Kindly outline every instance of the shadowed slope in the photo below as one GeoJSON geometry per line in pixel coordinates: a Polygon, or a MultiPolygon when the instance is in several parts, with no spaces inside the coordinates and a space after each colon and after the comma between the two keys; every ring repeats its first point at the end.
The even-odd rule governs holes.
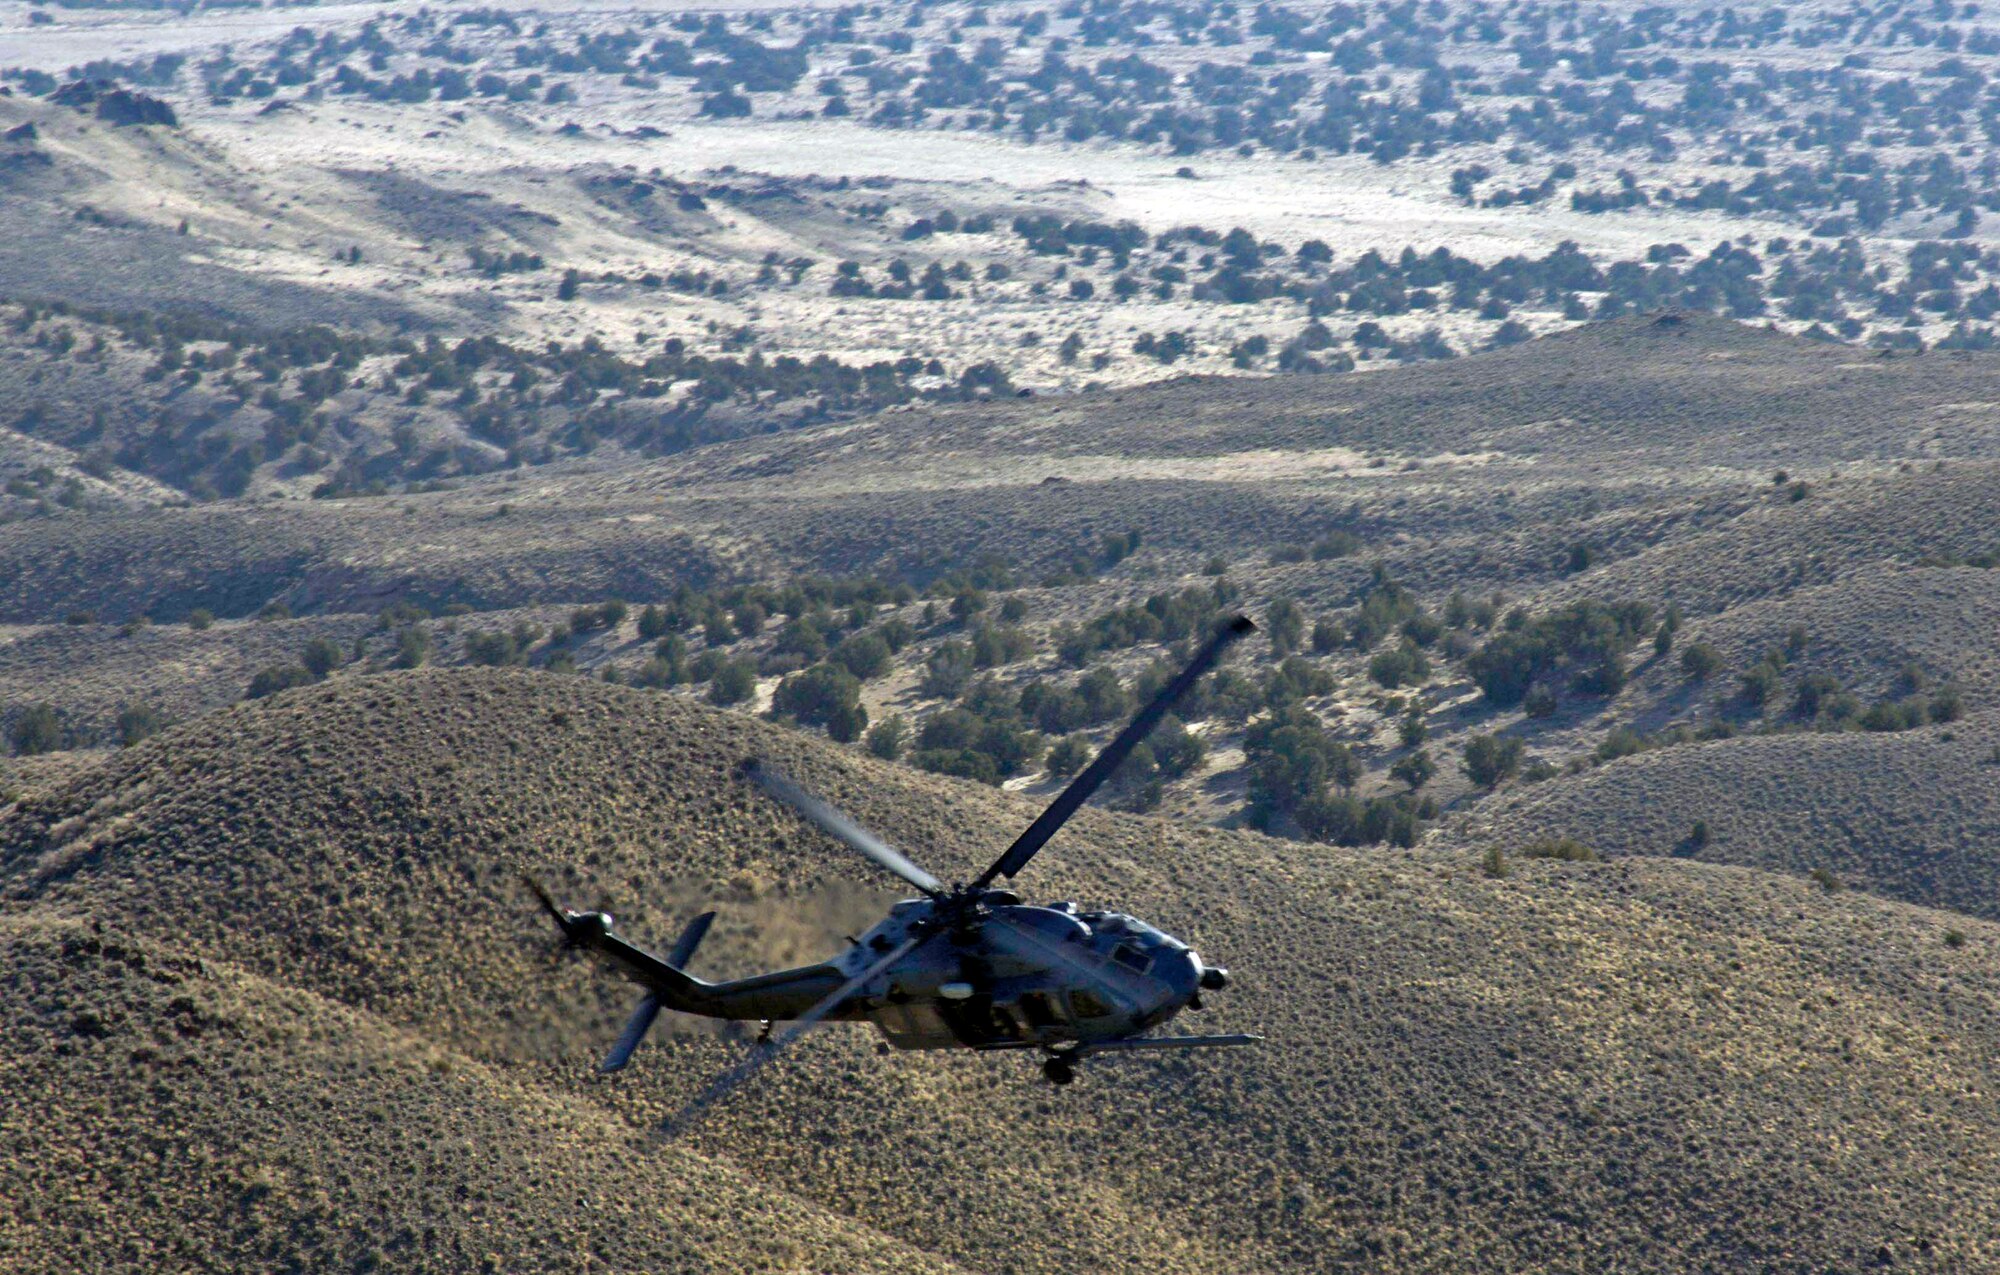
{"type": "Polygon", "coordinates": [[[1611,564],[1578,577],[1575,587],[1673,596],[1696,612],[1832,579],[1861,562],[1991,550],[2000,416],[2000,355],[1951,353],[1888,360],[1691,315],[1663,328],[1656,320],[1621,320],[1462,360],[1346,377],[1187,380],[1126,391],[899,411],[817,429],[740,440],[649,462],[556,465],[393,499],[240,503],[20,523],[0,529],[0,621],[48,622],[86,595],[104,618],[178,618],[195,606],[240,616],[281,595],[297,610],[375,610],[400,596],[486,608],[664,595],[678,584],[813,572],[907,571],[923,577],[992,553],[1035,575],[1066,567],[1109,535],[1136,530],[1195,565],[1211,552],[1248,560],[1340,530],[1358,535],[1417,587],[1515,586],[1555,579],[1572,545],[1590,542],[1611,564]],[[1812,499],[1782,506],[1766,479],[1781,468],[1815,483],[1812,499]],[[1884,476],[1898,462],[1948,469],[1884,476]]]}
{"type": "Polygon", "coordinates": [[[945,1264],[679,1147],[646,1147],[621,1120],[590,1102],[467,1060],[439,1044],[315,996],[79,922],[0,917],[0,947],[10,971],[10,994],[0,1002],[0,1074],[10,1099],[0,1117],[0,1191],[10,1202],[10,1230],[0,1230],[0,1267],[43,1271],[296,1269],[569,1270],[945,1270],[945,1264]]]}

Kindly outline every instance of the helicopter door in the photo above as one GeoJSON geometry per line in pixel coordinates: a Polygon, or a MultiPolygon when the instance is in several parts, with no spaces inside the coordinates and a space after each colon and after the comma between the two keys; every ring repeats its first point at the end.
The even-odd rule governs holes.
{"type": "Polygon", "coordinates": [[[892,1046],[903,1050],[953,1047],[961,1043],[957,1035],[933,1006],[920,1002],[885,1004],[874,1012],[874,1023],[892,1046]]]}

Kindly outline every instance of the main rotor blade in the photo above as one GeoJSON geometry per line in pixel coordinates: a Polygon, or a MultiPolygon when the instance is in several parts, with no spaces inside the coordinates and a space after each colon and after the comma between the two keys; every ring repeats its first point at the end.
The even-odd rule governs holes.
{"type": "Polygon", "coordinates": [[[1088,767],[1053,802],[974,884],[973,889],[983,889],[997,877],[1014,877],[1127,758],[1181,698],[1214,666],[1229,645],[1256,628],[1248,618],[1240,615],[1225,623],[1179,674],[1148,703],[1088,767]]]}
{"type": "Polygon", "coordinates": [[[684,1132],[707,1110],[749,1079],[763,1066],[845,1002],[851,995],[918,946],[923,937],[912,937],[894,948],[810,1008],[766,1046],[754,1048],[748,1057],[715,1080],[710,1087],[661,1127],[669,1136],[684,1132]]]}
{"type": "Polygon", "coordinates": [[[933,897],[941,896],[946,890],[939,880],[909,860],[877,836],[825,801],[807,792],[782,773],[754,759],[744,764],[744,774],[768,795],[786,805],[822,831],[933,897]]]}

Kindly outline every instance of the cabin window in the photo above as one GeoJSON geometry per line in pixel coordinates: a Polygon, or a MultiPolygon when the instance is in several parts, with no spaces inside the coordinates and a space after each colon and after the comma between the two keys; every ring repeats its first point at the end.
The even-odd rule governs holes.
{"type": "Polygon", "coordinates": [[[1149,970],[1153,960],[1147,952],[1133,944],[1122,944],[1113,952],[1113,959],[1135,972],[1143,974],[1149,970]]]}
{"type": "Polygon", "coordinates": [[[1057,1025],[1061,1020],[1053,1002],[1046,992],[1032,992],[1023,995],[1020,999],[1019,1003],[1022,1014],[1030,1025],[1037,1028],[1044,1028],[1057,1025]]]}
{"type": "Polygon", "coordinates": [[[1083,1018],[1097,1018],[1108,1017],[1115,1011],[1092,991],[1082,989],[1070,991],[1070,1004],[1077,1016],[1083,1018]]]}

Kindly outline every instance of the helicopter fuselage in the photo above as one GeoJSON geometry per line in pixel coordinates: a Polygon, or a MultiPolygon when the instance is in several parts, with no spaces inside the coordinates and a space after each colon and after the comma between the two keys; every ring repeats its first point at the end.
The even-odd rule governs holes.
{"type": "MultiPolygon", "coordinates": [[[[1006,903],[991,908],[986,925],[1004,925],[1011,941],[1003,950],[980,934],[965,941],[951,931],[932,936],[889,969],[855,1016],[873,1022],[890,1044],[899,1049],[1052,1047],[1131,1036],[1162,1025],[1199,998],[1205,968],[1190,947],[1136,918],[1113,912],[1083,912],[1065,903],[1042,907],[1006,903]]],[[[923,901],[908,901],[862,938],[847,958],[858,967],[901,941],[909,925],[899,914],[923,915],[923,901]]]]}
{"type": "Polygon", "coordinates": [[[708,1017],[776,1022],[796,1018],[900,945],[914,941],[912,949],[857,987],[828,1019],[872,1022],[895,1049],[1050,1049],[1122,1039],[1156,1028],[1198,1001],[1202,988],[1221,986],[1224,972],[1207,967],[1187,945],[1138,919],[1116,912],[1080,911],[1068,902],[1042,907],[999,901],[960,924],[939,924],[927,899],[904,900],[833,961],[726,982],[704,983],[613,933],[609,916],[583,944],[596,958],[649,989],[665,1008],[708,1017]]]}
{"type": "Polygon", "coordinates": [[[531,877],[527,883],[562,931],[564,947],[588,952],[648,989],[599,1069],[613,1072],[625,1067],[662,1008],[715,1018],[765,1021],[769,1046],[723,1075],[675,1121],[683,1125],[822,1020],[871,1021],[895,1049],[1041,1049],[1045,1078],[1059,1086],[1072,1083],[1076,1061],[1098,1053],[1242,1046],[1262,1039],[1247,1033],[1183,1036],[1147,1034],[1228,981],[1225,970],[1207,967],[1185,943],[1122,912],[1080,911],[1071,903],[1032,907],[995,882],[1014,879],[1234,643],[1255,627],[1240,614],[1222,623],[1187,663],[979,876],[951,888],[847,814],[754,757],[738,768],[745,779],[829,837],[918,889],[926,897],[903,900],[838,958],[820,964],[715,984],[685,972],[715,913],[695,917],[664,959],[622,939],[608,914],[564,909],[531,877]],[[768,1028],[781,1020],[791,1025],[774,1038],[768,1028]]]}

